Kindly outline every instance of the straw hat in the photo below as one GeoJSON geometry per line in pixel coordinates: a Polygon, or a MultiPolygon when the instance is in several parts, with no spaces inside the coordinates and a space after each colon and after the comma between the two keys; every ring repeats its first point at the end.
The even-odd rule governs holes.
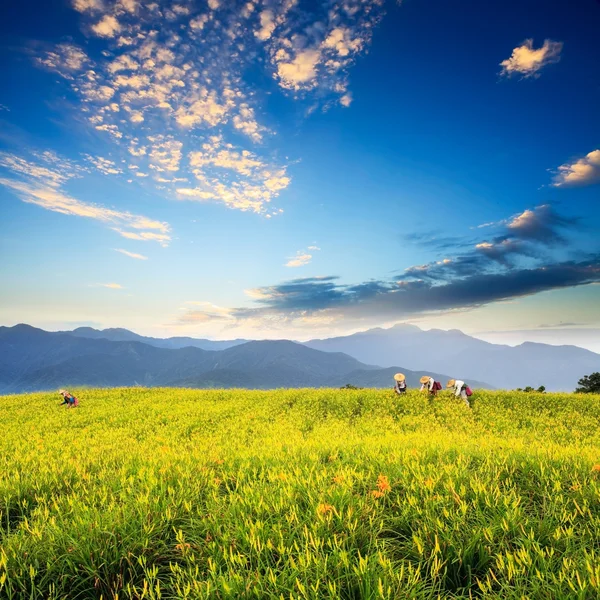
{"type": "Polygon", "coordinates": [[[447,383],[446,387],[449,388],[453,387],[455,384],[455,379],[450,379],[447,383]]]}
{"type": "Polygon", "coordinates": [[[401,373],[398,373],[394,375],[394,379],[399,382],[404,381],[405,379],[405,375],[401,373]]]}
{"type": "Polygon", "coordinates": [[[422,376],[419,380],[421,384],[425,384],[429,382],[430,377],[426,375],[422,376]]]}
{"type": "Polygon", "coordinates": [[[66,392],[66,390],[59,390],[59,392],[57,393],[61,394],[65,394],[66,392]]]}

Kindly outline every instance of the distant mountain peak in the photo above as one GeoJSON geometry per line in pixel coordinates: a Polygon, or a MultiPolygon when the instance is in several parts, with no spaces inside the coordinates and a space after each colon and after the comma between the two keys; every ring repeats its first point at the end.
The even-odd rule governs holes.
{"type": "Polygon", "coordinates": [[[388,330],[389,331],[403,331],[418,332],[423,331],[421,328],[413,324],[405,323],[398,323],[388,330]]]}

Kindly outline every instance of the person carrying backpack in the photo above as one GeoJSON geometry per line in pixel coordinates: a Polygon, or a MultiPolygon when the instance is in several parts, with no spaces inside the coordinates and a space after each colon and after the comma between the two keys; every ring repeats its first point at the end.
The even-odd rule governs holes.
{"type": "Polygon", "coordinates": [[[469,397],[473,394],[470,388],[464,381],[460,380],[450,379],[447,384],[446,388],[453,388],[455,393],[455,397],[461,397],[468,407],[470,407],[469,397]]]}
{"type": "Polygon", "coordinates": [[[419,391],[423,391],[427,388],[430,395],[436,396],[438,391],[442,389],[441,383],[437,382],[430,376],[425,375],[420,378],[421,387],[419,391]]]}
{"type": "Polygon", "coordinates": [[[67,408],[77,407],[79,404],[78,399],[66,390],[59,390],[59,394],[63,396],[63,401],[60,406],[67,404],[67,408]]]}
{"type": "Polygon", "coordinates": [[[407,385],[405,379],[405,375],[401,373],[394,374],[395,383],[394,390],[397,394],[405,394],[407,390],[407,385]]]}

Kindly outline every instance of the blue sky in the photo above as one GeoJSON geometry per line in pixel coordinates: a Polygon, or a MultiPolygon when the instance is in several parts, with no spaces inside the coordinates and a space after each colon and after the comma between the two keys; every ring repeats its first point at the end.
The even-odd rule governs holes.
{"type": "Polygon", "coordinates": [[[320,337],[407,321],[426,327],[456,328],[497,341],[517,342],[527,338],[595,346],[594,333],[600,326],[600,110],[599,2],[478,2],[343,0],[337,2],[188,0],[149,3],[132,0],[52,0],[6,5],[0,9],[2,87],[0,93],[0,245],[3,285],[0,290],[0,322],[10,325],[21,321],[56,330],[86,324],[100,327],[123,326],[146,334],[215,337],[320,337]]]}

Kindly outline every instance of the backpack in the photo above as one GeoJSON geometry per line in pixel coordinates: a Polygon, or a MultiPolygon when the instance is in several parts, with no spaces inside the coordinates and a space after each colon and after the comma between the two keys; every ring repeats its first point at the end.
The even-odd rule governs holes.
{"type": "Polygon", "coordinates": [[[466,386],[465,392],[468,397],[472,396],[473,393],[469,386],[466,386]]]}
{"type": "Polygon", "coordinates": [[[442,390],[442,386],[440,382],[435,381],[434,384],[433,389],[438,390],[442,390]]]}

